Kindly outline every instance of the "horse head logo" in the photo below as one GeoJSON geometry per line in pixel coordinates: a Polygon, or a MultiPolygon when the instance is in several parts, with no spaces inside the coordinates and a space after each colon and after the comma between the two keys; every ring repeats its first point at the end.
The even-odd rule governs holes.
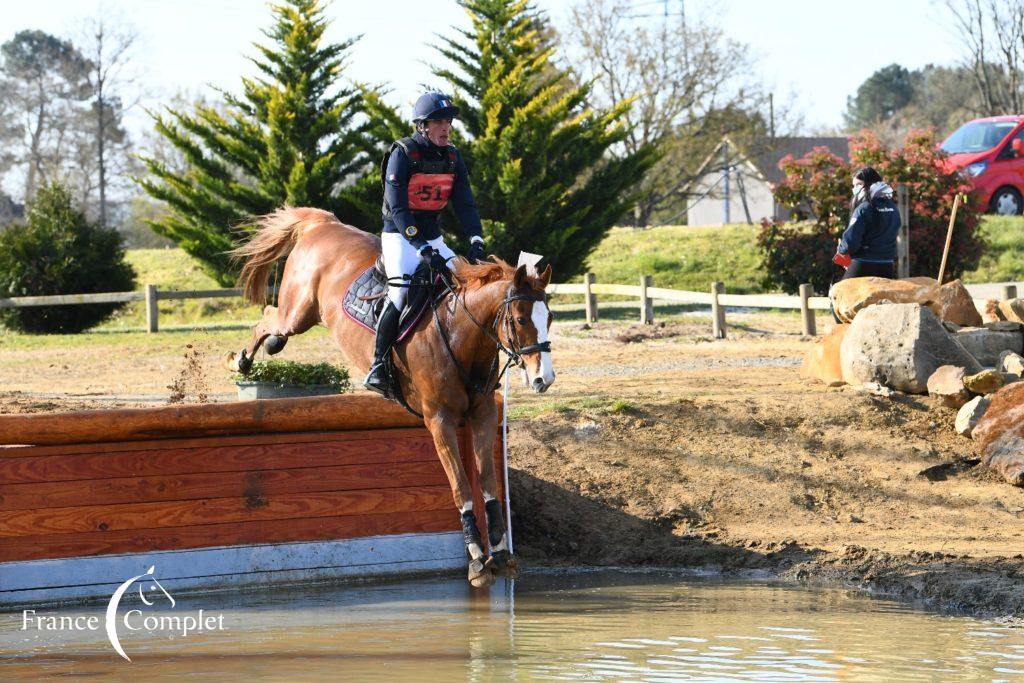
{"type": "Polygon", "coordinates": [[[147,589],[151,594],[156,595],[157,588],[167,599],[173,608],[176,604],[174,599],[154,577],[155,565],[149,568],[146,573],[132,577],[121,584],[114,593],[107,607],[105,622],[106,631],[109,641],[116,652],[127,661],[131,661],[124,651],[119,641],[116,629],[116,620],[118,607],[123,596],[135,583],[139,582],[139,596],[142,603],[148,606],[152,606],[154,602],[147,599],[146,594],[147,589]]]}

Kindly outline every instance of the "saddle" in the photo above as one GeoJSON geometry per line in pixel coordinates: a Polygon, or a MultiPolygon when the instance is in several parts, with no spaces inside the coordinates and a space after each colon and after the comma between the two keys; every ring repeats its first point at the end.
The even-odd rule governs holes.
{"type": "MultiPolygon", "coordinates": [[[[388,282],[382,259],[378,258],[375,264],[363,272],[352,282],[343,299],[343,311],[346,316],[370,332],[375,334],[378,319],[387,300],[388,282]]],[[[409,336],[434,302],[439,302],[449,293],[440,276],[436,277],[431,287],[418,286],[414,283],[425,283],[429,276],[429,267],[423,263],[415,272],[410,280],[413,285],[409,290],[405,306],[400,314],[398,331],[394,344],[399,344],[409,336]]],[[[388,388],[384,396],[397,402],[415,416],[423,417],[407,404],[396,376],[392,354],[388,353],[384,365],[388,379],[388,388]]]]}
{"type": "MultiPolygon", "coordinates": [[[[346,316],[372,333],[376,331],[377,321],[387,299],[388,282],[381,257],[353,281],[346,293],[343,302],[343,309],[346,316]]],[[[427,310],[429,301],[435,297],[442,296],[446,291],[438,278],[429,297],[422,294],[423,287],[411,287],[404,307],[400,315],[399,330],[395,343],[403,341],[411,332],[427,310]]],[[[412,279],[421,282],[427,279],[426,265],[418,268],[412,279]]]]}

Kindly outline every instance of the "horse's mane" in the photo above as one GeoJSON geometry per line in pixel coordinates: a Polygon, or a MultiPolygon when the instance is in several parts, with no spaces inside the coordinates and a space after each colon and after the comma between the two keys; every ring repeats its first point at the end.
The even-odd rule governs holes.
{"type": "Polygon", "coordinates": [[[500,258],[493,256],[488,260],[472,264],[461,258],[456,260],[453,272],[459,287],[468,290],[476,289],[493,282],[512,279],[516,269],[500,258]]]}

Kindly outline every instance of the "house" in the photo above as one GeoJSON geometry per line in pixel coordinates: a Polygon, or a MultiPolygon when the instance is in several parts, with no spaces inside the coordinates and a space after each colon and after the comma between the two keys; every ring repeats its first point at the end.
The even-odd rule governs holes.
{"type": "Polygon", "coordinates": [[[16,203],[7,195],[0,191],[0,229],[7,225],[24,217],[24,205],[16,203]]]}
{"type": "Polygon", "coordinates": [[[790,219],[789,209],[775,202],[772,186],[783,180],[784,175],[778,167],[778,162],[788,154],[799,159],[817,147],[825,147],[843,159],[849,159],[849,145],[847,137],[778,137],[759,151],[748,154],[741,150],[728,137],[724,137],[721,143],[699,168],[696,179],[689,187],[690,198],[687,211],[688,225],[693,226],[719,225],[733,223],[759,223],[763,218],[790,219]]]}

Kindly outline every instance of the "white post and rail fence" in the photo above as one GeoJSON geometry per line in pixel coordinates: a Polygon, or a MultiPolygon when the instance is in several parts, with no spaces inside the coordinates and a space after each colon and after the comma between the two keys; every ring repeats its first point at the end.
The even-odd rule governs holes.
{"type": "MultiPolygon", "coordinates": [[[[640,276],[638,285],[597,283],[594,273],[586,273],[582,283],[551,284],[547,289],[549,296],[583,295],[586,322],[598,323],[598,295],[636,298],[640,322],[650,324],[654,322],[654,301],[665,304],[709,306],[711,310],[713,338],[726,338],[726,308],[800,310],[803,334],[809,336],[817,335],[814,311],[829,311],[831,306],[828,297],[814,295],[810,284],[799,285],[799,295],[771,294],[728,294],[724,282],[712,282],[707,293],[654,287],[652,275],[640,276]]],[[[189,290],[183,291],[160,290],[156,285],[149,284],[141,291],[0,298],[0,308],[130,302],[146,301],[147,332],[154,333],[159,330],[159,301],[204,298],[240,297],[242,289],[189,290]]],[[[1017,298],[1017,285],[1002,285],[1001,299],[1017,298]]],[[[975,299],[975,304],[983,304],[985,299],[975,299]]]]}

